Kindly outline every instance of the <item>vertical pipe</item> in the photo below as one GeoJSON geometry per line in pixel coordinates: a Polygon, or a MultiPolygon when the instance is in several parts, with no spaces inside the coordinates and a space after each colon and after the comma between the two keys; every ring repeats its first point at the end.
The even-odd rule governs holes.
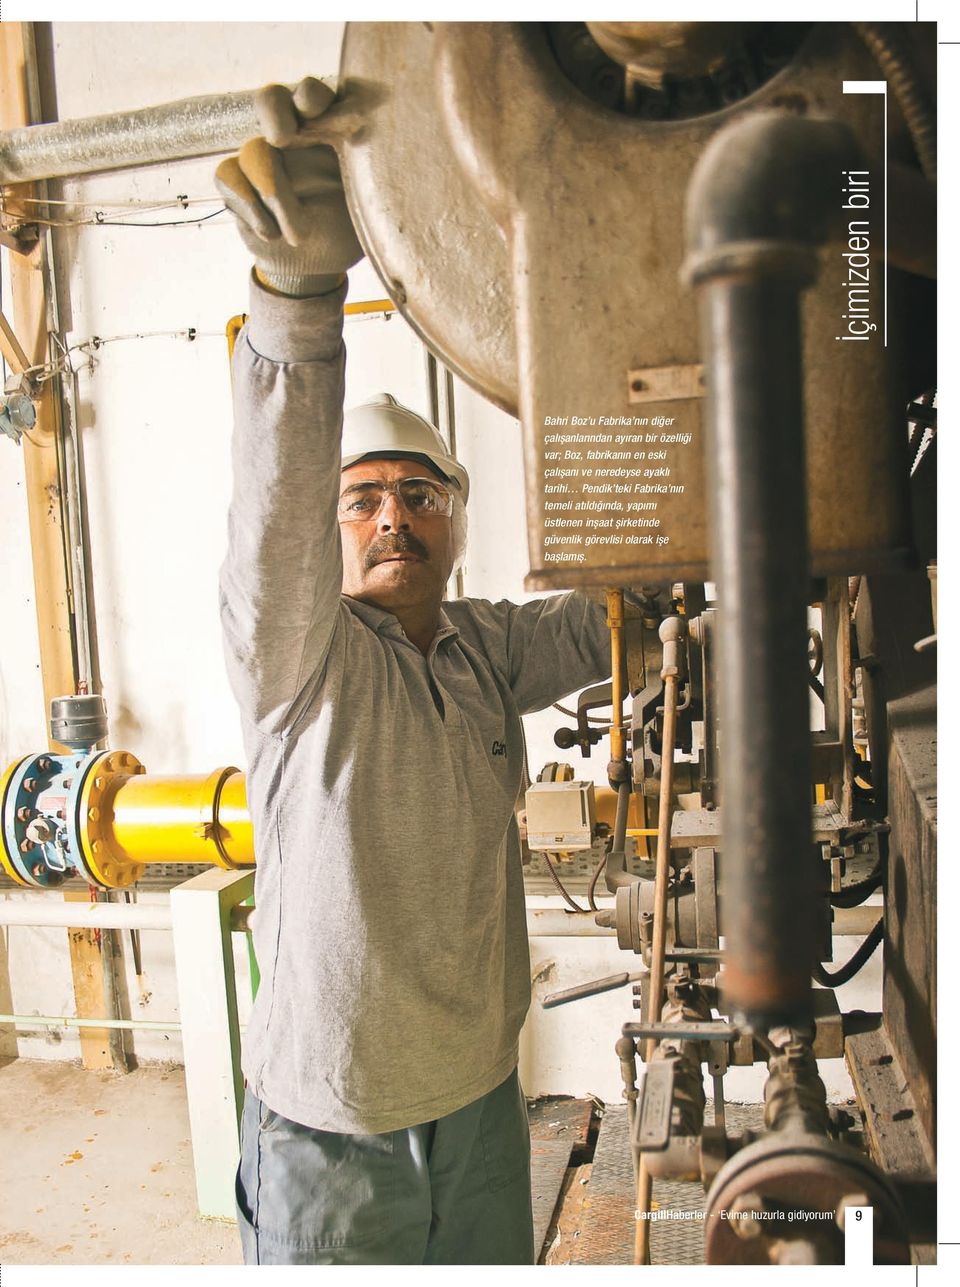
{"type": "Polygon", "coordinates": [[[838,598],[839,612],[837,648],[839,685],[842,703],[840,726],[840,738],[843,755],[843,769],[840,805],[842,814],[848,819],[854,818],[854,783],[857,760],[853,740],[853,701],[855,694],[851,631],[851,607],[847,577],[840,577],[838,587],[838,598]]]}
{"type": "MultiPolygon", "coordinates": [[[[453,373],[444,365],[443,372],[443,392],[444,430],[447,444],[452,457],[457,458],[457,431],[455,393],[453,373]]],[[[464,594],[464,579],[462,566],[454,573],[457,598],[462,598],[464,594]]]]}
{"type": "Polygon", "coordinates": [[[428,404],[428,417],[433,425],[439,426],[439,405],[438,364],[435,355],[424,345],[425,370],[428,404]]]}
{"type": "MultiPolygon", "coordinates": [[[[441,368],[434,354],[424,344],[425,366],[429,419],[434,426],[440,429],[441,415],[441,401],[443,409],[443,433],[451,454],[457,456],[455,399],[453,376],[447,368],[443,366],[442,399],[440,375],[441,368]]],[[[454,575],[455,597],[463,597],[465,587],[462,567],[458,567],[454,575]]]]}
{"type": "Polygon", "coordinates": [[[793,117],[784,113],[759,113],[729,126],[712,140],[695,168],[686,200],[690,258],[685,273],[697,289],[707,388],[707,441],[711,550],[720,603],[719,694],[722,745],[723,887],[727,987],[731,1008],[755,1028],[809,1022],[811,973],[815,962],[816,861],[811,844],[810,761],[806,645],[808,576],[800,297],[816,275],[816,248],[839,218],[839,177],[857,158],[857,144],[848,128],[836,122],[793,117]]]}
{"type": "MultiPolygon", "coordinates": [[[[673,803],[673,770],[676,724],[678,677],[674,674],[664,674],[664,709],[656,866],[655,875],[653,921],[653,938],[651,952],[650,974],[647,983],[647,1023],[659,1022],[662,1010],[665,963],[668,895],[670,870],[670,838],[673,803]]],[[[652,1058],[658,1042],[655,1037],[647,1040],[645,1057],[647,1064],[652,1058]]]]}
{"type": "MultiPolygon", "coordinates": [[[[63,458],[65,482],[64,501],[68,555],[68,571],[71,578],[77,664],[77,689],[78,693],[99,692],[99,683],[94,664],[94,630],[91,610],[87,594],[87,572],[89,561],[83,524],[83,506],[81,448],[79,429],[80,396],[76,372],[71,372],[68,377],[70,384],[69,398],[64,394],[61,405],[66,404],[62,420],[65,430],[63,437],[63,458]]],[[[56,294],[56,276],[54,272],[52,285],[56,294]]]]}
{"type": "MultiPolygon", "coordinates": [[[[57,376],[53,382],[59,430],[56,437],[64,543],[64,556],[73,649],[75,682],[73,690],[78,693],[97,692],[99,685],[94,659],[94,630],[87,595],[87,561],[83,528],[82,467],[79,422],[80,400],[76,373],[70,377],[72,401],[67,397],[63,376],[57,376]]],[[[96,967],[98,955],[104,1011],[112,1019],[120,1019],[119,980],[123,957],[119,932],[111,928],[101,931],[98,953],[94,944],[71,938],[71,955],[75,975],[84,968],[84,956],[96,967]]],[[[56,239],[60,234],[48,226],[40,236],[45,248],[41,260],[43,271],[49,358],[54,362],[65,356],[60,336],[62,321],[61,281],[57,270],[56,239]]],[[[44,24],[33,24],[27,51],[27,68],[33,118],[56,114],[56,102],[43,101],[50,88],[42,74],[38,41],[47,30],[44,24]]],[[[109,1061],[115,1072],[129,1072],[132,1066],[122,1029],[108,1028],[105,1035],[109,1061]]],[[[41,198],[49,195],[46,181],[35,188],[41,198]]],[[[79,1002],[81,988],[74,988],[79,1002]]],[[[47,61],[48,80],[52,63],[47,61]]]]}
{"type": "MultiPolygon", "coordinates": [[[[52,697],[75,692],[75,675],[67,572],[64,559],[64,517],[61,504],[62,482],[59,466],[61,428],[58,404],[50,382],[45,383],[37,403],[37,425],[22,445],[33,567],[42,680],[46,711],[52,697]]],[[[13,324],[31,366],[42,366],[48,361],[46,277],[47,244],[42,238],[28,256],[10,255],[13,324]]],[[[27,123],[36,112],[35,76],[32,70],[32,32],[30,24],[9,23],[0,25],[0,127],[27,123]]]]}
{"type": "Polygon", "coordinates": [[[608,891],[615,892],[620,886],[636,883],[641,878],[626,870],[625,847],[631,788],[630,770],[626,758],[626,736],[623,724],[625,688],[624,589],[609,588],[606,593],[607,607],[607,625],[610,631],[611,645],[611,702],[610,757],[608,772],[610,784],[617,792],[617,805],[613,835],[607,855],[605,881],[608,891]]]}
{"type": "Polygon", "coordinates": [[[625,735],[623,724],[624,682],[624,642],[623,638],[624,618],[624,593],[622,589],[607,589],[607,625],[610,631],[611,645],[611,675],[612,713],[610,739],[611,761],[620,762],[625,759],[625,735]]]}
{"type": "Polygon", "coordinates": [[[711,478],[711,538],[721,612],[718,685],[723,752],[722,770],[725,934],[731,950],[727,960],[728,986],[737,1005],[763,1025],[784,1022],[808,1011],[814,940],[814,885],[812,865],[806,639],[806,603],[808,580],[799,303],[797,286],[719,279],[702,290],[701,317],[712,394],[708,414],[708,455],[711,478]]]}
{"type": "MultiPolygon", "coordinates": [[[[673,804],[673,776],[679,679],[679,643],[684,627],[678,617],[668,617],[660,626],[660,636],[664,646],[661,676],[664,684],[664,713],[662,737],[657,849],[654,894],[653,935],[649,977],[647,981],[647,1023],[659,1022],[662,1012],[670,864],[670,840],[673,804]]],[[[645,1156],[641,1154],[637,1175],[634,1264],[649,1264],[649,1214],[652,1195],[652,1182],[645,1156]]],[[[644,1059],[648,1066],[657,1047],[657,1039],[649,1038],[646,1044],[644,1059]]]]}
{"type": "MultiPolygon", "coordinates": [[[[46,713],[53,698],[77,691],[69,574],[66,559],[61,409],[50,380],[43,385],[35,428],[22,444],[35,593],[41,673],[46,713]]],[[[29,255],[11,255],[10,278],[13,301],[13,323],[31,365],[44,366],[50,358],[48,339],[52,303],[48,238],[42,237],[29,255]]],[[[41,113],[33,25],[13,22],[0,24],[0,131],[31,124],[41,113]]],[[[104,1013],[103,957],[91,931],[77,930],[69,935],[70,959],[78,1016],[104,1013]]],[[[83,1028],[80,1035],[82,1060],[85,1068],[112,1068],[108,1035],[103,1029],[83,1028]]],[[[87,893],[64,891],[64,900],[86,902],[87,893]]],[[[64,749],[51,740],[51,749],[64,749]]],[[[21,195],[37,195],[32,188],[21,195]]]]}
{"type": "Polygon", "coordinates": [[[641,1153],[637,1174],[636,1197],[636,1221],[634,1251],[634,1265],[649,1265],[649,1217],[652,1195],[652,1178],[647,1167],[645,1155],[641,1153]]]}

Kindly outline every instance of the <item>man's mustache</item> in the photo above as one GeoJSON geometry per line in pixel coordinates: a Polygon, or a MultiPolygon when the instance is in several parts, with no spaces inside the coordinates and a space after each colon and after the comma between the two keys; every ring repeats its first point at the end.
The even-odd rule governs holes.
{"type": "Polygon", "coordinates": [[[415,535],[400,532],[394,535],[379,537],[372,542],[365,552],[363,562],[365,572],[391,556],[401,553],[411,553],[425,561],[429,561],[429,554],[425,545],[415,535]]]}

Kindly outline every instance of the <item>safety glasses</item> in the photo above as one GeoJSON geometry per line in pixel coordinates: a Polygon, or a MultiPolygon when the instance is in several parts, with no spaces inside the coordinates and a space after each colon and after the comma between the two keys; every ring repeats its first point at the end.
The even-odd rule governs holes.
{"type": "Polygon", "coordinates": [[[426,478],[411,477],[402,479],[390,485],[377,481],[364,481],[353,484],[340,495],[338,506],[338,516],[341,522],[373,520],[378,517],[387,496],[391,494],[395,495],[402,506],[411,516],[450,516],[453,506],[452,493],[440,483],[426,478]]]}

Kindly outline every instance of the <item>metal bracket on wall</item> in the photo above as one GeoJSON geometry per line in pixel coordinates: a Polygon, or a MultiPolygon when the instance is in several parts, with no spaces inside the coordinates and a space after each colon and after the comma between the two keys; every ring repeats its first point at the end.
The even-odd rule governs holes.
{"type": "Polygon", "coordinates": [[[652,403],[699,398],[704,397],[704,368],[702,363],[636,369],[627,371],[628,400],[631,404],[652,403]]]}

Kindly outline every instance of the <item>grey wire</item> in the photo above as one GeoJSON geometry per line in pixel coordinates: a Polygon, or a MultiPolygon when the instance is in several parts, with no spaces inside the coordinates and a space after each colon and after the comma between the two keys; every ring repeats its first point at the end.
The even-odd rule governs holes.
{"type": "Polygon", "coordinates": [[[591,910],[590,908],[583,908],[573,899],[564,886],[556,870],[548,853],[541,851],[547,864],[548,870],[558,890],[570,908],[575,912],[582,913],[591,910]]]}
{"type": "Polygon", "coordinates": [[[222,207],[205,215],[187,219],[154,221],[95,218],[55,220],[33,215],[24,217],[12,215],[8,210],[0,210],[0,214],[5,219],[12,222],[8,226],[25,223],[38,224],[55,228],[88,227],[116,227],[149,228],[174,227],[199,224],[212,219],[226,212],[226,207],[222,207]]]}
{"type": "MultiPolygon", "coordinates": [[[[602,731],[608,731],[615,726],[605,717],[592,716],[587,713],[586,718],[587,722],[602,726],[602,731]]],[[[558,703],[553,703],[553,708],[568,717],[577,720],[579,719],[578,713],[558,703]]],[[[625,721],[619,727],[628,727],[625,721]]]]}

